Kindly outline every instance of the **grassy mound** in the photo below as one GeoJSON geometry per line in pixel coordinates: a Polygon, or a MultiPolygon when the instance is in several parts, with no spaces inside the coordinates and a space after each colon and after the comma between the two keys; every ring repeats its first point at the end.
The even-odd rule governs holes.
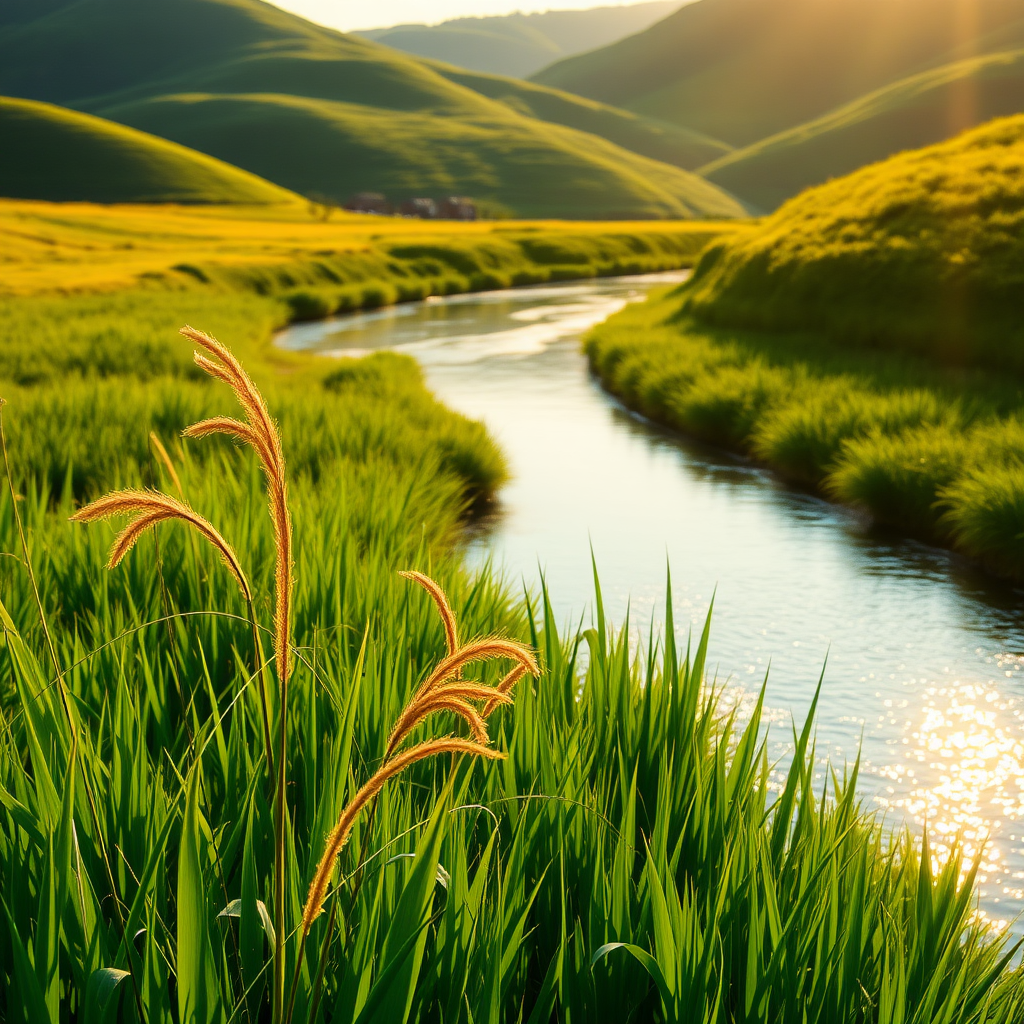
{"type": "Polygon", "coordinates": [[[700,173],[764,210],[772,210],[807,187],[827,181],[904,150],[934,144],[995,117],[1015,114],[1024,109],[1024,50],[1018,48],[954,62],[895,82],[820,118],[721,157],[701,168],[700,173]]]}
{"type": "Polygon", "coordinates": [[[975,54],[1008,49],[1024,18],[1022,0],[976,0],[967,7],[957,0],[702,0],[685,7],[646,31],[602,49],[566,59],[536,75],[535,81],[685,126],[737,146],[745,146],[808,121],[911,74],[975,54]]]}
{"type": "Polygon", "coordinates": [[[635,153],[689,170],[695,169],[728,155],[733,148],[718,140],[671,122],[648,117],[556,89],[498,76],[437,66],[436,70],[446,78],[502,103],[515,111],[545,121],[597,135],[635,153]]]}
{"type": "Polygon", "coordinates": [[[1019,316],[1019,297],[1024,277],[1024,116],[998,120],[939,145],[903,154],[814,189],[794,199],[755,228],[709,250],[698,266],[684,304],[686,311],[710,323],[763,329],[808,330],[822,333],[832,341],[907,349],[939,361],[1024,371],[1024,329],[1019,316]]]}
{"type": "Polygon", "coordinates": [[[0,161],[0,195],[19,198],[70,201],[146,203],[161,202],[223,204],[270,204],[297,202],[299,197],[252,174],[185,147],[100,118],[45,103],[0,97],[0,130],[7,153],[18,157],[0,161]]]}
{"type": "MultiPolygon", "coordinates": [[[[128,0],[83,0],[48,16],[0,30],[0,90],[71,105],[193,147],[291,188],[340,202],[356,191],[386,191],[394,201],[430,193],[459,193],[494,202],[520,215],[631,218],[744,215],[743,207],[717,187],[676,167],[652,161],[597,136],[535,117],[532,111],[492,99],[442,74],[436,67],[372,42],[322,28],[256,0],[166,0],[154,5],[128,0]]],[[[560,96],[560,120],[600,127],[586,103],[574,118],[571,101],[560,96]]],[[[658,132],[639,130],[632,135],[657,141],[658,132]]]]}

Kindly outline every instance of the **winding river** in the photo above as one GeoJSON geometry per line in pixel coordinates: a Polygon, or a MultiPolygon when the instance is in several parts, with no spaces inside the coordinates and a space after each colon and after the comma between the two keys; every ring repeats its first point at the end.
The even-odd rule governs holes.
{"type": "Polygon", "coordinates": [[[938,856],[959,832],[972,855],[987,840],[979,880],[981,911],[1024,935],[1024,794],[1024,593],[985,578],[957,556],[874,530],[856,514],[784,486],[769,474],[737,458],[670,434],[628,413],[592,381],[580,350],[581,333],[656,286],[683,279],[678,274],[601,280],[450,297],[290,327],[277,338],[282,346],[349,356],[390,348],[418,358],[435,393],[450,406],[484,421],[506,451],[514,477],[500,495],[500,508],[474,535],[467,556],[474,565],[491,559],[512,578],[536,589],[542,570],[561,620],[568,626],[588,617],[593,598],[591,548],[596,558],[609,617],[644,632],[661,614],[670,563],[678,632],[699,631],[714,596],[710,666],[748,708],[768,671],[767,704],[773,755],[785,757],[792,716],[801,722],[825,667],[817,730],[819,753],[840,764],[862,750],[861,794],[893,823],[906,819],[928,829],[938,856]]]}

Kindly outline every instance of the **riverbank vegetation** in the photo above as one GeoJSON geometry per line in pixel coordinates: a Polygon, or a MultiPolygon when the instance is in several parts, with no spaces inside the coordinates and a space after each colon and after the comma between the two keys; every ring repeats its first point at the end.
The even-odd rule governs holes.
{"type": "Polygon", "coordinates": [[[203,324],[237,351],[269,394],[276,414],[293,437],[293,463],[319,478],[325,462],[348,450],[385,452],[419,433],[443,465],[456,471],[471,501],[491,495],[504,476],[503,458],[481,429],[444,410],[426,393],[414,363],[400,356],[380,356],[358,371],[338,368],[338,362],[274,349],[273,332],[288,322],[433,295],[573,278],[669,269],[691,264],[710,238],[726,228],[715,224],[677,225],[441,224],[390,218],[340,216],[337,223],[314,221],[304,207],[238,208],[112,207],[0,201],[0,242],[5,266],[0,291],[0,377],[6,398],[20,410],[10,429],[24,469],[58,496],[68,483],[79,498],[93,496],[127,473],[136,479],[151,459],[147,433],[154,429],[167,445],[190,420],[209,414],[209,387],[176,336],[181,324],[203,324]]]}
{"type": "Polygon", "coordinates": [[[412,361],[389,353],[341,363],[272,349],[272,330],[297,314],[294,295],[453,276],[573,267],[598,274],[629,258],[641,270],[687,262],[718,228],[630,233],[515,225],[509,233],[477,226],[453,238],[417,225],[412,239],[349,234],[347,250],[316,253],[338,226],[185,211],[137,211],[137,218],[166,218],[164,232],[126,234],[126,211],[32,206],[33,231],[12,229],[11,294],[3,299],[0,369],[11,485],[0,490],[0,740],[0,1018],[33,1021],[568,1021],[925,1020],[1012,1022],[1024,1005],[1024,980],[1008,966],[1013,949],[973,916],[973,868],[955,855],[941,866],[907,834],[889,835],[856,803],[856,767],[820,789],[808,721],[781,784],[767,760],[758,707],[741,723],[705,675],[708,631],[686,653],[676,649],[669,605],[665,641],[638,655],[598,610],[593,630],[560,635],[544,594],[519,599],[486,571],[472,576],[462,565],[458,531],[468,503],[492,494],[506,473],[501,453],[483,429],[434,401],[412,361]],[[175,331],[186,320],[220,335],[244,360],[280,427],[283,447],[252,431],[261,407],[244,388],[241,425],[215,349],[212,378],[175,331]],[[113,526],[68,522],[84,501],[123,487],[136,489],[82,515],[141,513],[107,569],[113,526]],[[433,674],[439,702],[402,744],[393,728],[433,674]],[[483,662],[457,678],[467,643],[483,662]],[[405,766],[369,803],[367,787],[405,766]],[[207,228],[185,270],[180,254],[207,228]]]}
{"type": "Polygon", "coordinates": [[[863,507],[877,520],[964,551],[1000,574],[1024,579],[1024,422],[1020,415],[1024,368],[1016,295],[1019,289],[1024,200],[1018,170],[1024,157],[1024,117],[994,122],[946,144],[901,156],[806,193],[760,224],[708,249],[691,281],[672,294],[623,312],[593,332],[587,344],[591,365],[608,388],[637,410],[682,431],[745,452],[793,479],[838,500],[863,507]]]}
{"type": "MultiPolygon", "coordinates": [[[[259,1019],[275,1004],[292,1020],[674,1021],[928,1019],[1012,1021],[1024,1003],[1024,982],[1006,967],[1011,950],[972,917],[973,868],[954,857],[939,869],[907,834],[888,839],[855,802],[856,769],[817,794],[808,721],[778,792],[759,733],[760,703],[745,726],[719,706],[720,690],[703,685],[708,633],[685,655],[674,647],[670,606],[664,645],[640,657],[602,618],[583,636],[559,637],[547,604],[516,601],[487,575],[468,577],[451,543],[452,479],[423,462],[424,431],[401,436],[390,454],[371,441],[316,476],[294,465],[292,431],[284,428],[294,530],[294,585],[286,627],[271,603],[282,519],[262,515],[263,486],[253,458],[209,439],[176,442],[147,463],[148,482],[185,499],[218,530],[238,569],[225,568],[214,547],[179,524],[142,537],[116,569],[105,568],[112,529],[67,522],[76,505],[67,489],[58,500],[24,479],[18,443],[9,450],[21,499],[0,498],[3,604],[0,896],[0,1003],[11,1020],[259,1019]],[[380,791],[374,808],[357,817],[328,888],[311,887],[327,834],[390,752],[393,726],[415,690],[471,637],[498,633],[525,643],[541,663],[489,717],[486,738],[496,759],[422,760],[380,791]],[[288,704],[282,704],[279,659],[259,668],[283,627],[292,638],[288,704]],[[449,595],[425,594],[397,569],[428,569],[449,595]],[[286,817],[275,816],[275,764],[287,780],[286,817]],[[250,611],[268,638],[254,646],[250,611]],[[254,596],[250,608],[237,582],[243,574],[254,596]]],[[[410,742],[457,732],[466,712],[453,692],[410,742]]],[[[211,384],[206,413],[231,413],[229,396],[211,384]]],[[[367,381],[373,361],[352,363],[338,385],[367,381]]],[[[486,665],[472,673],[493,688],[504,670],[486,665]]],[[[471,700],[485,696],[478,683],[457,683],[471,700]]]]}

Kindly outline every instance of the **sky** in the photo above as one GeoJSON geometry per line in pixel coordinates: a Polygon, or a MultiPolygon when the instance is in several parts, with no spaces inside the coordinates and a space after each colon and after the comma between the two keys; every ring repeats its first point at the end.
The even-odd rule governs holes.
{"type": "Polygon", "coordinates": [[[456,17],[469,16],[503,15],[519,11],[527,13],[552,9],[585,9],[597,6],[617,6],[616,0],[558,0],[554,3],[549,0],[488,0],[375,0],[371,4],[352,0],[270,0],[278,6],[323,25],[347,31],[388,26],[405,23],[422,23],[433,24],[456,17]]]}

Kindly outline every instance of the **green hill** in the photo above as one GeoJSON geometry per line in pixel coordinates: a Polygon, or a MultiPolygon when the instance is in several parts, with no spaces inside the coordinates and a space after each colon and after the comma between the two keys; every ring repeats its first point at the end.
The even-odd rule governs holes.
{"type": "Polygon", "coordinates": [[[678,124],[736,146],[746,146],[816,118],[909,75],[963,58],[1010,47],[1024,20],[1024,0],[819,0],[701,0],[686,6],[644,32],[593,52],[566,59],[534,76],[536,82],[678,124]]]}
{"type": "Polygon", "coordinates": [[[816,120],[727,155],[699,169],[702,174],[764,210],[770,210],[807,187],[850,172],[867,163],[878,161],[904,150],[939,142],[958,132],[995,118],[1024,111],[1024,48],[951,63],[902,80],[816,120]]]}
{"type": "Polygon", "coordinates": [[[617,218],[742,216],[742,206],[715,186],[676,167],[653,161],[594,135],[539,119],[442,74],[436,66],[371,42],[319,27],[258,0],[82,0],[40,18],[0,30],[0,91],[60,102],[179,142],[266,177],[287,188],[339,201],[356,191],[384,191],[397,200],[424,193],[457,192],[496,202],[521,215],[617,218]]]}
{"type": "Polygon", "coordinates": [[[18,158],[0,160],[0,196],[58,201],[211,203],[216,204],[272,204],[299,200],[295,195],[256,176],[179,145],[99,118],[40,102],[0,97],[0,133],[6,152],[18,158]]]}
{"type": "Polygon", "coordinates": [[[433,66],[439,74],[480,94],[496,100],[516,111],[538,119],[595,134],[633,152],[686,169],[694,169],[733,152],[731,146],[681,126],[647,117],[558,90],[500,76],[461,70],[439,64],[433,66]]]}
{"type": "Polygon", "coordinates": [[[110,116],[220,156],[307,195],[317,193],[339,200],[357,191],[378,190],[393,198],[454,192],[496,200],[509,209],[528,216],[586,218],[730,217],[743,214],[742,207],[703,179],[623,150],[598,137],[509,114],[478,119],[441,118],[429,113],[384,110],[363,105],[277,94],[175,94],[108,109],[110,116]]]}
{"type": "Polygon", "coordinates": [[[505,16],[456,18],[435,25],[409,24],[360,32],[356,34],[415,55],[449,63],[462,68],[515,77],[526,77],[561,58],[607,45],[626,36],[642,31],[674,10],[682,0],[656,0],[652,2],[624,6],[600,7],[579,11],[549,11],[530,14],[516,13],[505,16]]]}
{"type": "Polygon", "coordinates": [[[940,360],[1024,371],[1024,324],[1020,316],[1020,297],[1024,290],[1024,115],[997,120],[944,143],[893,157],[801,194],[755,227],[712,246],[703,256],[686,291],[685,311],[708,323],[731,327],[814,332],[836,342],[902,348],[940,360]]]}

